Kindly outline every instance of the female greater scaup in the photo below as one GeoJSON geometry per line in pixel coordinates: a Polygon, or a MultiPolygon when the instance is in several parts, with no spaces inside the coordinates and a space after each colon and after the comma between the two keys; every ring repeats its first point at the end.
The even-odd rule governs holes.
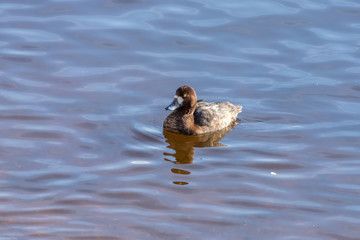
{"type": "Polygon", "coordinates": [[[222,129],[226,127],[236,120],[237,114],[241,112],[242,106],[238,105],[234,105],[228,102],[220,103],[221,102],[211,103],[197,101],[197,96],[193,88],[185,85],[178,88],[171,104],[164,109],[169,110],[175,110],[170,114],[168,115],[163,124],[164,129],[170,132],[188,135],[196,135],[208,133],[222,129]]]}

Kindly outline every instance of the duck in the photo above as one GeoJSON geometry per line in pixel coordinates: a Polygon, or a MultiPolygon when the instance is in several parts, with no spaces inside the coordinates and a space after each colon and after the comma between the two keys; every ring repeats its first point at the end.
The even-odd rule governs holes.
{"type": "Polygon", "coordinates": [[[195,91],[191,86],[183,85],[176,90],[174,98],[170,105],[164,109],[173,111],[165,118],[163,125],[163,129],[169,132],[186,135],[198,135],[205,134],[217,131],[227,127],[237,120],[237,116],[242,110],[242,105],[235,105],[229,102],[205,102],[202,100],[197,101],[197,96],[195,91]]]}

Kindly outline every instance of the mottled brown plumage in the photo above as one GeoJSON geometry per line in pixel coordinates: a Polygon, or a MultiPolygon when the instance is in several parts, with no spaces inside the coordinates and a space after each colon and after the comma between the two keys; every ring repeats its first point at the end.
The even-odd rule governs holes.
{"type": "Polygon", "coordinates": [[[208,133],[222,129],[230,125],[230,123],[236,120],[237,114],[241,112],[242,106],[238,105],[234,105],[228,102],[220,103],[197,102],[197,96],[193,88],[186,86],[182,86],[177,89],[173,102],[165,109],[175,110],[170,114],[168,115],[163,124],[165,130],[170,132],[188,135],[196,135],[208,133]]]}

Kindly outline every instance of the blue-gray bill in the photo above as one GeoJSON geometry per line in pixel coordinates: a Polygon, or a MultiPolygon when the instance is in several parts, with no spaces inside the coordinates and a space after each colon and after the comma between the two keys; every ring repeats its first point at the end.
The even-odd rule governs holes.
{"type": "Polygon", "coordinates": [[[178,98],[174,98],[170,105],[165,108],[165,110],[169,110],[172,111],[176,109],[176,108],[180,106],[180,104],[178,100],[178,98]]]}

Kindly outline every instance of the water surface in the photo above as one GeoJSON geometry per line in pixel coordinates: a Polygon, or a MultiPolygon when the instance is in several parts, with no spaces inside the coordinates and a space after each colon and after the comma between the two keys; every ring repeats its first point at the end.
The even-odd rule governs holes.
{"type": "Polygon", "coordinates": [[[0,3],[0,210],[0,237],[9,239],[358,239],[360,234],[360,175],[360,107],[359,61],[360,31],[360,3],[353,0],[313,1],[309,0],[213,1],[196,0],[179,2],[110,0],[104,1],[65,1],[55,0],[31,2],[5,0],[0,3]],[[198,97],[207,101],[229,101],[243,106],[238,123],[218,133],[197,137],[180,136],[164,132],[161,124],[168,113],[164,109],[171,101],[177,87],[184,84],[191,85],[197,92],[198,97]]]}

